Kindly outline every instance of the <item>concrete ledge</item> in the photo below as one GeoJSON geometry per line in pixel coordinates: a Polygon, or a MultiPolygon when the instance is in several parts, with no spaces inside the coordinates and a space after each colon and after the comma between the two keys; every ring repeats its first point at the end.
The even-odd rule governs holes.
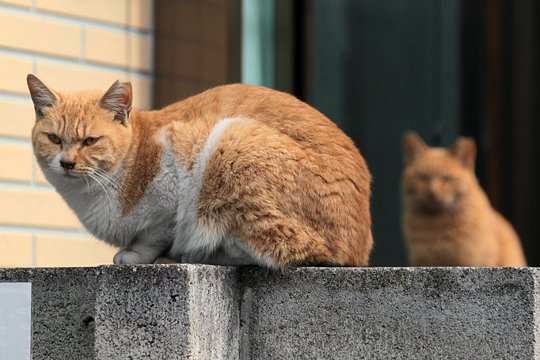
{"type": "Polygon", "coordinates": [[[236,269],[223,267],[191,266],[138,266],[102,267],[98,273],[99,283],[96,300],[95,359],[235,359],[238,355],[238,298],[236,288],[236,269]]]}
{"type": "Polygon", "coordinates": [[[95,268],[64,269],[58,268],[56,269],[0,269],[0,282],[32,282],[32,359],[93,359],[95,305],[97,278],[95,268]]]}
{"type": "Polygon", "coordinates": [[[144,265],[140,266],[109,266],[93,268],[36,269],[0,269],[0,281],[31,281],[33,288],[33,359],[357,359],[540,359],[540,298],[538,269],[484,268],[299,268],[276,272],[258,268],[235,268],[201,265],[144,265]]]}
{"type": "Polygon", "coordinates": [[[258,270],[243,271],[240,278],[243,288],[244,323],[242,333],[246,338],[243,349],[245,359],[291,359],[295,358],[316,359],[504,359],[537,359],[535,319],[538,295],[535,291],[538,272],[532,269],[454,269],[445,268],[425,269],[402,268],[398,269],[303,269],[290,270],[282,275],[265,273],[258,270]]]}

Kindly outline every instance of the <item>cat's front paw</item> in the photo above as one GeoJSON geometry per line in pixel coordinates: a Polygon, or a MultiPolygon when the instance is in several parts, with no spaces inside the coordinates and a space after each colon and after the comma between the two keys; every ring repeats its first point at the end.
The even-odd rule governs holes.
{"type": "Polygon", "coordinates": [[[135,251],[128,249],[123,249],[116,254],[113,259],[113,263],[116,265],[133,264],[146,264],[154,262],[150,261],[140,254],[135,251]]]}

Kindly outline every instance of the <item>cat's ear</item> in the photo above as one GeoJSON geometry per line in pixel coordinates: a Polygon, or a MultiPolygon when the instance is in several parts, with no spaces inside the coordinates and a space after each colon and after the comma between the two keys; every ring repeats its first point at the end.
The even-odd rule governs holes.
{"type": "Polygon", "coordinates": [[[36,115],[37,118],[42,117],[46,108],[54,106],[58,100],[57,96],[41,81],[33,74],[27,74],[27,83],[34,106],[36,115]]]}
{"type": "Polygon", "coordinates": [[[455,143],[452,147],[450,151],[454,157],[458,159],[462,165],[474,171],[476,154],[476,146],[474,141],[472,138],[464,137],[459,137],[455,143]]]}
{"type": "Polygon", "coordinates": [[[404,134],[403,141],[403,150],[404,160],[405,164],[409,164],[411,162],[416,158],[424,151],[428,148],[428,147],[417,133],[410,131],[404,134]]]}
{"type": "Polygon", "coordinates": [[[114,115],[114,120],[118,121],[125,125],[127,125],[132,104],[132,88],[130,82],[121,82],[117,79],[111,86],[100,100],[99,105],[103,108],[113,113],[114,115]]]}

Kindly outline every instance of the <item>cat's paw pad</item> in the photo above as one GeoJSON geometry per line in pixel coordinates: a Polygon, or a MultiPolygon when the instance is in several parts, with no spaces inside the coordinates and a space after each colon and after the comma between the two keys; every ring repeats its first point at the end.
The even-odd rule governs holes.
{"type": "Polygon", "coordinates": [[[138,253],[132,250],[126,249],[120,251],[115,255],[113,259],[113,263],[116,265],[133,264],[143,264],[148,263],[144,257],[143,257],[138,253]]]}

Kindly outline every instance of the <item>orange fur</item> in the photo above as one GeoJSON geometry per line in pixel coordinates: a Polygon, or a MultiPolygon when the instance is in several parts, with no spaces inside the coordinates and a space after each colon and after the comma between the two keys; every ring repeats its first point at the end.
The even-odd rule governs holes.
{"type": "MultiPolygon", "coordinates": [[[[33,132],[33,142],[36,155],[41,164],[58,152],[58,145],[51,144],[46,134],[53,132],[61,138],[79,132],[80,141],[93,131],[101,138],[94,146],[74,146],[77,168],[83,169],[85,162],[107,163],[108,169],[120,169],[120,193],[119,202],[123,216],[129,216],[138,205],[160,168],[160,160],[165,150],[159,140],[161,135],[169,144],[176,158],[176,165],[190,173],[209,134],[218,121],[228,118],[242,119],[225,127],[206,165],[196,208],[197,222],[209,232],[219,229],[233,236],[259,256],[267,258],[278,266],[313,264],[367,266],[372,244],[369,204],[371,179],[366,163],[350,139],[321,113],[290,95],[264,88],[237,84],[218,87],[155,111],[131,112],[124,125],[111,121],[111,109],[105,109],[98,93],[55,94],[59,100],[57,104],[43,107],[44,115],[37,120],[33,132]]],[[[39,86],[29,81],[30,88],[39,86]]]]}
{"type": "Polygon", "coordinates": [[[475,144],[470,138],[459,138],[451,149],[428,148],[415,133],[407,133],[404,139],[405,166],[402,181],[403,209],[403,230],[409,254],[409,263],[414,266],[526,266],[524,255],[517,235],[509,223],[491,207],[489,201],[479,185],[474,173],[475,144]]]}

